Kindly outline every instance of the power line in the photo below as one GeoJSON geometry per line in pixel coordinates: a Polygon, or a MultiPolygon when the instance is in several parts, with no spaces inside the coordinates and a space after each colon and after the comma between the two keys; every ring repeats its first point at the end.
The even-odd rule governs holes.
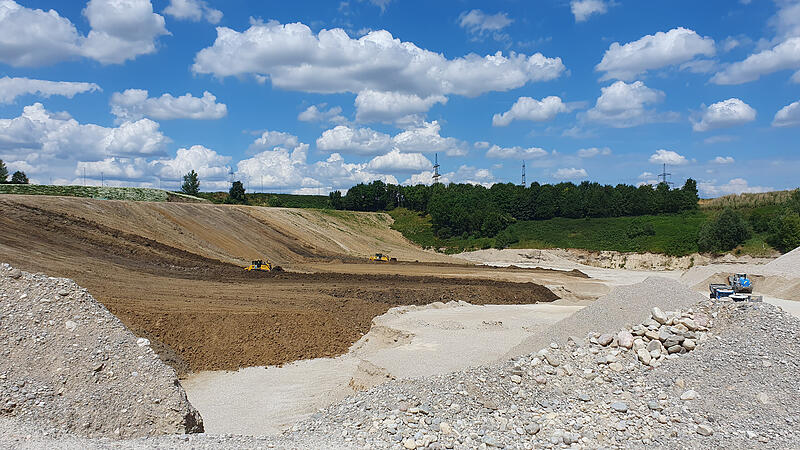
{"type": "Polygon", "coordinates": [[[663,170],[662,173],[657,176],[662,179],[661,183],[665,183],[669,185],[673,185],[674,183],[670,181],[667,181],[667,177],[670,176],[671,178],[672,174],[671,173],[667,173],[666,170],[666,165],[664,162],[663,166],[663,170]]]}

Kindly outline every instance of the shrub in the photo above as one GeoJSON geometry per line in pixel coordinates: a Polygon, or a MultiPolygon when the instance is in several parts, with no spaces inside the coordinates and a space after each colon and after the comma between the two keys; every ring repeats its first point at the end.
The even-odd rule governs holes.
{"type": "Polygon", "coordinates": [[[698,247],[700,251],[717,253],[729,251],[733,249],[751,237],[752,234],[747,223],[741,214],[731,209],[727,209],[714,219],[708,221],[701,227],[698,237],[698,247]]]}
{"type": "Polygon", "coordinates": [[[800,214],[796,213],[787,213],[775,219],[772,225],[772,232],[768,239],[768,243],[782,252],[788,252],[800,246],[800,214]]]}

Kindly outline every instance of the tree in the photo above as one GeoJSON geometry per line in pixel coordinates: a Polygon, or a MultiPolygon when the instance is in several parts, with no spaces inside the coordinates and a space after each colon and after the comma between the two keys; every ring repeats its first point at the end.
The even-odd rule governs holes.
{"type": "Polygon", "coordinates": [[[775,219],[772,225],[772,232],[768,239],[768,243],[782,252],[788,252],[800,246],[800,215],[796,213],[787,213],[775,219]]]}
{"type": "Polygon", "coordinates": [[[5,164],[4,164],[3,160],[0,159],[0,184],[5,183],[7,182],[8,172],[8,171],[5,164]]]}
{"type": "Polygon", "coordinates": [[[10,183],[13,184],[29,184],[29,180],[25,173],[20,171],[16,171],[12,176],[10,183]]]}
{"type": "Polygon", "coordinates": [[[245,189],[241,181],[235,181],[229,191],[229,201],[232,203],[244,204],[246,201],[245,189]]]}
{"type": "Polygon", "coordinates": [[[708,221],[701,227],[698,238],[698,246],[701,251],[710,252],[721,252],[730,251],[751,237],[752,234],[747,222],[737,211],[727,208],[716,218],[708,221]]]}
{"type": "Polygon", "coordinates": [[[189,195],[196,195],[199,193],[199,189],[200,183],[198,178],[198,174],[192,169],[190,172],[183,176],[183,183],[181,189],[182,192],[189,195]]]}

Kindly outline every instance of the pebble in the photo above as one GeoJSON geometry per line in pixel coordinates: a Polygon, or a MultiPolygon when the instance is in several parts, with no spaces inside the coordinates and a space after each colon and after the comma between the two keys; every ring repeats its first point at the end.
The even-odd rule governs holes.
{"type": "Polygon", "coordinates": [[[702,436],[711,436],[713,433],[713,429],[706,425],[702,424],[697,426],[697,433],[701,435],[702,436]]]}
{"type": "Polygon", "coordinates": [[[610,334],[606,333],[601,335],[597,338],[598,344],[602,346],[606,346],[610,345],[614,338],[612,334],[610,334]]]}
{"type": "Polygon", "coordinates": [[[623,413],[628,411],[628,406],[626,403],[617,401],[618,402],[615,402],[611,403],[610,407],[615,411],[623,413]]]}
{"type": "Polygon", "coordinates": [[[684,392],[680,395],[680,399],[684,401],[693,400],[698,398],[698,395],[696,391],[690,389],[684,392]]]}

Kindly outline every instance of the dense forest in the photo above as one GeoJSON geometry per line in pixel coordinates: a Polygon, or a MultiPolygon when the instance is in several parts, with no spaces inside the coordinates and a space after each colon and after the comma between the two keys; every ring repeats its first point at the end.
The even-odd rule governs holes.
{"type": "Polygon", "coordinates": [[[337,209],[361,211],[387,211],[399,207],[430,214],[434,231],[441,239],[456,236],[493,237],[516,221],[541,220],[556,218],[594,218],[651,215],[674,213],[697,209],[698,197],[696,182],[690,178],[681,189],[671,189],[668,184],[634,186],[621,184],[614,186],[586,182],[576,185],[572,183],[561,183],[553,185],[534,183],[527,187],[511,184],[495,184],[490,188],[468,184],[398,186],[377,181],[353,186],[344,196],[338,191],[329,194],[331,206],[337,209]]]}

